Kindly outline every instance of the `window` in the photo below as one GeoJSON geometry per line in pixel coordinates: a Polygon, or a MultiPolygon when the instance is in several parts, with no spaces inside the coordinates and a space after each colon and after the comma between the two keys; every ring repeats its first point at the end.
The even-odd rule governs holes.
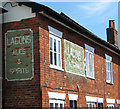
{"type": "Polygon", "coordinates": [[[103,103],[98,103],[98,109],[103,109],[103,103]]]}
{"type": "Polygon", "coordinates": [[[85,44],[85,48],[86,58],[86,76],[92,78],[94,78],[94,48],[91,47],[85,44]]]}
{"type": "Polygon", "coordinates": [[[120,109],[120,104],[118,104],[118,109],[120,109]]]}
{"type": "Polygon", "coordinates": [[[56,66],[61,68],[61,39],[54,36],[55,35],[50,34],[49,36],[50,40],[50,65],[54,66],[55,67],[56,66]]]}
{"type": "Polygon", "coordinates": [[[116,109],[120,109],[120,100],[117,100],[117,106],[118,108],[116,109]]]}
{"type": "Polygon", "coordinates": [[[62,69],[62,55],[61,46],[61,42],[62,32],[59,31],[49,26],[48,29],[49,27],[49,43],[50,49],[49,47],[50,51],[50,67],[60,69],[62,69]]]}
{"type": "Polygon", "coordinates": [[[49,108],[52,109],[64,109],[64,101],[60,100],[56,100],[52,99],[54,100],[49,100],[49,108]]]}
{"type": "Polygon", "coordinates": [[[111,99],[107,98],[107,109],[115,109],[115,99],[111,99]]]}
{"type": "Polygon", "coordinates": [[[115,108],[115,104],[107,104],[107,109],[115,109],[114,106],[115,108]]]}
{"type": "Polygon", "coordinates": [[[70,109],[77,109],[77,103],[78,95],[74,94],[68,94],[69,98],[70,109]]]}
{"type": "Polygon", "coordinates": [[[87,102],[87,109],[96,109],[96,103],[94,102],[87,102]]]}
{"type": "Polygon", "coordinates": [[[49,109],[64,109],[65,98],[66,94],[62,93],[50,92],[48,92],[49,98],[49,109]]]}
{"type": "Polygon", "coordinates": [[[112,57],[111,57],[107,55],[106,56],[106,82],[109,83],[113,83],[113,78],[112,65],[112,57]]]}
{"type": "Polygon", "coordinates": [[[77,109],[77,101],[75,100],[70,100],[70,109],[77,109]]]}
{"type": "Polygon", "coordinates": [[[87,104],[86,102],[87,106],[87,109],[96,109],[96,105],[98,102],[98,109],[103,109],[103,98],[96,97],[86,96],[86,100],[87,104]]]}

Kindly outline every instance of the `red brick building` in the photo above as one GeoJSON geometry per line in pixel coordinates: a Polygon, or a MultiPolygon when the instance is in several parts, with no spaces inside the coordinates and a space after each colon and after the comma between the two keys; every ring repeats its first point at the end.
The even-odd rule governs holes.
{"type": "Polygon", "coordinates": [[[3,14],[4,18],[4,22],[3,41],[4,41],[3,48],[4,60],[3,58],[4,65],[3,69],[5,69],[3,75],[3,108],[27,108],[56,107],[60,107],[61,109],[65,107],[73,109],[77,107],[92,107],[90,108],[98,107],[101,109],[107,107],[120,107],[120,61],[120,51],[118,48],[118,43],[117,32],[114,27],[114,21],[110,20],[109,23],[109,28],[107,28],[107,37],[108,42],[101,39],[68,17],[63,13],[59,14],[53,10],[43,5],[32,2],[22,2],[16,3],[8,2],[3,4],[5,8],[9,12],[3,14]]]}

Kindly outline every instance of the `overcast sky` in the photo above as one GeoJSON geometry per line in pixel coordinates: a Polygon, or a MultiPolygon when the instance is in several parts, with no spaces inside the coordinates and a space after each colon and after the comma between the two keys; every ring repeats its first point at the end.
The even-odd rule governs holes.
{"type": "MultiPolygon", "coordinates": [[[[118,4],[117,0],[99,0],[100,2],[97,1],[97,2],[88,2],[88,0],[83,0],[86,2],[82,2],[83,1],[81,0],[75,0],[75,2],[70,1],[71,0],[65,0],[63,1],[68,1],[70,2],[44,2],[40,0],[34,0],[41,4],[45,5],[59,13],[63,12],[64,13],[72,19],[90,31],[94,34],[101,38],[105,40],[107,39],[106,32],[106,28],[108,28],[109,24],[109,20],[115,20],[115,26],[118,31],[118,4]],[[81,2],[76,2],[77,1],[81,1],[81,2]]],[[[43,0],[45,1],[49,1],[51,0],[43,0]]],[[[97,0],[94,0],[92,1],[96,1],[97,0]]],[[[56,1],[54,0],[53,0],[52,1],[56,1]]]]}

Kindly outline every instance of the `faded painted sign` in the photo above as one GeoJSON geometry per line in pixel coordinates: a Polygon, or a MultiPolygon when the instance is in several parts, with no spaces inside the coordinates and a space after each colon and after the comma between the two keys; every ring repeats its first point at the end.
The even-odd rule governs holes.
{"type": "Polygon", "coordinates": [[[68,72],[77,74],[85,76],[83,75],[85,75],[84,66],[84,49],[81,47],[69,41],[65,40],[64,41],[64,49],[65,63],[65,71],[68,72]]]}
{"type": "Polygon", "coordinates": [[[5,35],[5,73],[6,79],[10,81],[17,80],[28,80],[33,78],[34,67],[33,66],[34,62],[33,64],[33,33],[31,29],[20,29],[22,30],[17,30],[7,31],[7,33],[5,35]]]}

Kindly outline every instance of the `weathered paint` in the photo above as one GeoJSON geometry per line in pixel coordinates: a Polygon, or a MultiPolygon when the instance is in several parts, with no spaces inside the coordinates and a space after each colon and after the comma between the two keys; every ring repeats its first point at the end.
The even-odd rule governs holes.
{"type": "Polygon", "coordinates": [[[5,1],[3,2],[2,2],[5,9],[10,11],[8,11],[8,12],[4,14],[4,23],[13,22],[17,21],[21,21],[23,19],[33,18],[37,15],[34,13],[32,13],[32,8],[22,5],[23,6],[19,6],[18,3],[12,2],[10,1],[12,0],[7,0],[7,5],[5,1]],[[18,13],[19,11],[19,15],[18,13]],[[13,6],[10,6],[11,5],[13,6]]]}
{"type": "Polygon", "coordinates": [[[33,64],[34,64],[33,57],[33,33],[31,29],[20,29],[22,30],[17,30],[7,31],[7,33],[5,35],[5,41],[6,47],[5,45],[5,50],[6,68],[5,66],[6,70],[5,72],[6,76],[6,79],[10,81],[13,80],[28,80],[33,78],[33,73],[34,69],[33,64]]]}
{"type": "Polygon", "coordinates": [[[81,47],[69,41],[65,40],[64,41],[64,49],[65,63],[65,71],[68,72],[74,73],[77,74],[84,76],[85,75],[84,64],[84,51],[83,47],[81,47]]]}

